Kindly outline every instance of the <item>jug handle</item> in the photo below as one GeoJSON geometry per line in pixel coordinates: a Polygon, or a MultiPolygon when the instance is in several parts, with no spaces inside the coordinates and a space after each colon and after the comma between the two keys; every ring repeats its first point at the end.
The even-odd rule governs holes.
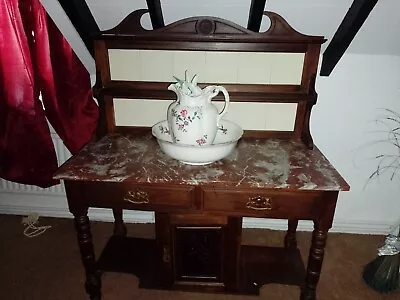
{"type": "Polygon", "coordinates": [[[211,97],[210,98],[210,99],[217,95],[220,92],[222,92],[224,96],[225,100],[225,104],[223,109],[219,114],[217,117],[217,124],[218,128],[220,125],[219,123],[221,119],[227,112],[230,101],[230,98],[228,93],[226,89],[222,86],[213,86],[213,92],[211,97]]]}

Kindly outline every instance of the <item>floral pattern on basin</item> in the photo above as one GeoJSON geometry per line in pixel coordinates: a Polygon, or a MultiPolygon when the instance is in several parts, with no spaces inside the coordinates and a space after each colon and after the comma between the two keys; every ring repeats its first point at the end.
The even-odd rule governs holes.
{"type": "Polygon", "coordinates": [[[170,132],[168,128],[169,127],[163,126],[160,125],[159,128],[161,134],[168,134],[169,136],[170,132]]]}
{"type": "Polygon", "coordinates": [[[206,145],[207,139],[207,135],[203,135],[203,137],[199,139],[196,140],[197,144],[200,146],[204,145],[205,143],[206,145]]]}
{"type": "Polygon", "coordinates": [[[203,165],[213,162],[229,155],[234,149],[238,140],[242,137],[243,131],[240,126],[232,122],[225,120],[221,120],[221,125],[219,126],[215,140],[213,144],[206,144],[210,137],[206,134],[200,135],[195,139],[196,143],[192,145],[177,143],[173,140],[172,133],[168,126],[168,121],[164,120],[152,126],[152,134],[156,139],[162,151],[169,156],[178,160],[186,164],[197,165],[203,165]]]}
{"type": "Polygon", "coordinates": [[[228,129],[226,127],[225,129],[223,125],[220,125],[218,128],[219,131],[220,129],[222,133],[226,135],[228,133],[228,129]]]}

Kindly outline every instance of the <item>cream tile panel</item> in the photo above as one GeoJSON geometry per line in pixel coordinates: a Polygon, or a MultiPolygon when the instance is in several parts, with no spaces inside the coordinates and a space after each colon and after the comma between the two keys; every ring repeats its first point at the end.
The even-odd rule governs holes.
{"type": "MultiPolygon", "coordinates": [[[[296,114],[297,103],[250,103],[236,102],[230,104],[228,111],[224,118],[232,121],[240,125],[245,129],[260,130],[270,130],[293,131],[296,114]]],[[[167,107],[172,101],[135,99],[114,99],[115,118],[117,126],[151,126],[160,121],[166,119],[166,115],[167,107]]],[[[221,112],[224,103],[219,101],[215,103],[221,112]]]]}
{"type": "Polygon", "coordinates": [[[168,107],[171,102],[167,101],[159,100],[128,99],[127,99],[114,99],[114,103],[115,121],[117,126],[151,126],[158,122],[167,118],[166,112],[168,107]]]}
{"type": "Polygon", "coordinates": [[[205,76],[203,81],[202,76],[199,72],[199,81],[209,82],[222,83],[238,83],[238,57],[239,53],[229,52],[206,52],[206,71],[205,76]]]}
{"type": "Polygon", "coordinates": [[[162,81],[171,82],[174,80],[172,76],[183,77],[185,70],[189,71],[190,75],[199,74],[199,80],[202,82],[226,83],[259,84],[300,84],[301,80],[304,54],[300,53],[269,53],[235,52],[189,51],[134,50],[109,49],[109,55],[111,78],[115,80],[154,81],[158,82],[162,81]]]}
{"type": "Polygon", "coordinates": [[[202,51],[194,52],[196,51],[173,51],[173,69],[170,73],[169,78],[166,82],[174,81],[171,74],[179,78],[183,78],[186,70],[188,70],[189,75],[195,75],[191,73],[200,74],[198,75],[204,77],[204,74],[206,74],[206,52],[202,51]]]}
{"type": "Polygon", "coordinates": [[[302,69],[305,55],[302,53],[284,53],[286,54],[278,53],[270,53],[271,69],[271,84],[301,84],[302,69]]]}
{"type": "Polygon", "coordinates": [[[238,58],[238,82],[245,84],[260,83],[271,83],[271,54],[259,53],[239,53],[238,58]]]}
{"type": "Polygon", "coordinates": [[[141,63],[140,52],[138,51],[110,49],[108,51],[109,55],[110,71],[111,79],[116,80],[125,80],[140,81],[142,80],[141,73],[141,63]]]}
{"type": "MultiPolygon", "coordinates": [[[[240,125],[242,128],[247,129],[261,130],[265,129],[265,122],[266,104],[254,103],[235,102],[229,104],[228,112],[224,115],[224,119],[230,120],[240,125]]],[[[214,104],[218,107],[219,111],[222,111],[225,102],[215,101],[214,104]]]]}
{"type": "Polygon", "coordinates": [[[173,52],[169,51],[158,51],[149,50],[145,51],[139,51],[140,61],[141,81],[153,81],[154,76],[156,73],[158,81],[171,81],[171,70],[173,69],[174,61],[174,57],[173,52]]]}
{"type": "Polygon", "coordinates": [[[268,106],[266,110],[265,119],[265,128],[268,128],[269,130],[273,130],[280,131],[278,130],[289,131],[293,131],[295,126],[295,121],[297,109],[297,103],[268,103],[268,106]]]}

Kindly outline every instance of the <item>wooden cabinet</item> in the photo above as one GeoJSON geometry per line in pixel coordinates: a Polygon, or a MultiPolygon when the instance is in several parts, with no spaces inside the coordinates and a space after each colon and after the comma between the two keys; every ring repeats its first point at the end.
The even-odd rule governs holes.
{"type": "Polygon", "coordinates": [[[305,35],[297,32],[280,16],[271,12],[264,12],[271,19],[271,28],[264,33],[255,33],[226,20],[210,17],[198,17],[181,20],[160,29],[149,31],[141,27],[140,18],[145,11],[141,10],[132,13],[113,29],[102,32],[95,40],[96,63],[98,75],[94,91],[99,103],[100,115],[97,137],[63,165],[54,176],[65,181],[69,208],[75,219],[78,240],[86,276],[86,290],[92,299],[101,299],[100,271],[129,272],[139,277],[141,288],[181,289],[249,294],[258,294],[259,287],[270,282],[302,285],[300,299],[314,300],[322,264],[327,233],[332,225],[338,193],[350,189],[345,181],[313,143],[309,128],[311,110],[317,99],[315,84],[320,47],[324,41],[323,37],[305,35]],[[175,99],[163,75],[183,68],[196,66],[204,71],[211,81],[202,84],[223,84],[229,92],[232,104],[238,108],[232,115],[245,124],[258,124],[260,128],[246,128],[244,135],[233,152],[226,158],[207,166],[188,166],[171,159],[161,152],[148,127],[138,124],[129,126],[116,120],[115,112],[126,110],[113,104],[116,98],[124,103],[144,101],[143,106],[134,105],[136,118],[146,119],[156,105],[165,108],[165,101],[175,99]],[[288,230],[282,248],[241,245],[242,217],[279,218],[288,220],[288,230]],[[115,220],[115,231],[97,262],[95,257],[87,212],[89,207],[113,208],[115,220]],[[123,209],[155,211],[155,240],[128,237],[122,217],[123,209]],[[298,220],[314,221],[314,230],[306,271],[296,244],[296,231],[298,220]],[[258,65],[257,59],[262,59],[257,70],[259,77],[251,79],[254,73],[245,73],[258,65]],[[279,120],[280,126],[265,128],[271,119],[279,120]],[[289,63],[300,64],[296,73],[289,63]],[[140,60],[141,53],[147,58],[153,55],[154,59],[140,60]],[[292,120],[281,114],[288,110],[292,120]],[[267,111],[270,120],[263,120],[267,111]]]}
{"type": "Polygon", "coordinates": [[[214,292],[234,292],[238,291],[238,285],[239,276],[238,272],[240,257],[241,218],[235,218],[208,213],[201,210],[194,213],[184,213],[156,214],[156,218],[164,229],[157,232],[164,241],[163,247],[166,247],[171,254],[171,258],[165,263],[172,279],[170,287],[179,289],[190,290],[198,290],[214,292]]]}

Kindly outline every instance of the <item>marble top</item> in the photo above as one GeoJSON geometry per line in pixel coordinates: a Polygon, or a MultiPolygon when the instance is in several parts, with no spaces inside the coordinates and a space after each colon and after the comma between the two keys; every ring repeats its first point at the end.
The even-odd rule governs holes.
{"type": "Polygon", "coordinates": [[[349,190],[349,186],[320,151],[315,146],[313,150],[307,149],[301,141],[280,139],[266,139],[242,138],[233,152],[227,157],[221,160],[205,166],[193,166],[184,164],[165,155],[160,149],[155,138],[149,133],[141,135],[119,134],[110,134],[95,142],[88,144],[77,154],[64,163],[54,175],[55,179],[82,181],[124,182],[135,183],[160,183],[193,185],[206,184],[223,187],[291,189],[336,191],[349,190]]]}

